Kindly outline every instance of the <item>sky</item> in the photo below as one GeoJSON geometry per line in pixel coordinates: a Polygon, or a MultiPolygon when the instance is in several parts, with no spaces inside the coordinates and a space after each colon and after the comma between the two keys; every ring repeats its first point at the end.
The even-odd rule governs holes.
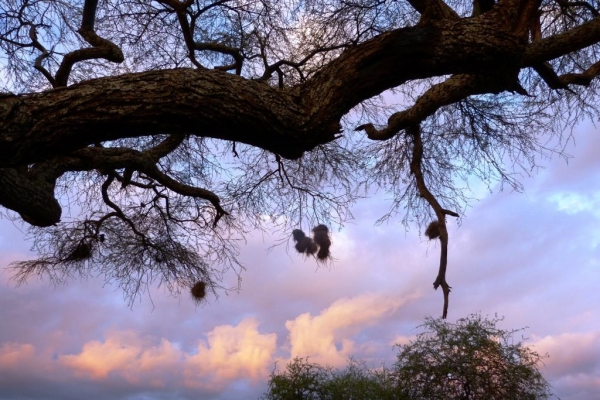
{"type": "MultiPolygon", "coordinates": [[[[240,256],[246,267],[240,292],[219,296],[198,307],[187,293],[176,298],[157,287],[130,307],[120,291],[100,278],[74,279],[56,288],[46,280],[34,280],[17,288],[7,267],[10,262],[33,256],[20,226],[2,218],[0,224],[0,399],[224,399],[257,398],[265,391],[269,374],[296,356],[309,357],[310,361],[344,368],[349,358],[364,360],[369,366],[392,365],[398,349],[393,346],[415,337],[426,315],[441,316],[442,293],[431,288],[437,273],[439,244],[427,241],[416,226],[404,227],[399,220],[375,226],[389,205],[383,193],[358,203],[353,209],[355,219],[332,233],[334,262],[325,268],[294,253],[291,243],[268,250],[280,237],[258,232],[249,236],[240,256]]],[[[504,318],[498,325],[505,329],[528,328],[517,336],[539,353],[549,355],[540,370],[561,399],[600,400],[600,131],[589,123],[579,126],[566,151],[574,157],[567,162],[556,157],[534,176],[522,178],[526,192],[478,190],[479,198],[460,221],[449,220],[450,235],[448,281],[452,287],[448,320],[452,322],[473,313],[504,318]]],[[[237,285],[236,276],[227,275],[225,286],[237,285]]]]}

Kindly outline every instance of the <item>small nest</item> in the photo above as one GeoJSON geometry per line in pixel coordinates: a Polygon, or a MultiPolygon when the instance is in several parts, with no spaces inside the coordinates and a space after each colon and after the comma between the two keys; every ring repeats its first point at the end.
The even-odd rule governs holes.
{"type": "Polygon", "coordinates": [[[431,222],[425,231],[425,235],[431,240],[435,239],[440,237],[440,232],[439,221],[436,220],[431,222]]]}
{"type": "Polygon", "coordinates": [[[322,224],[321,224],[313,228],[313,232],[323,232],[328,233],[328,227],[322,224]]]}
{"type": "Polygon", "coordinates": [[[308,244],[306,248],[305,253],[308,255],[313,255],[317,252],[318,248],[317,243],[312,239],[307,237],[308,244]]]}
{"type": "Polygon", "coordinates": [[[319,225],[313,229],[313,238],[315,243],[319,246],[319,250],[317,254],[317,258],[322,261],[330,257],[330,253],[329,249],[331,245],[331,240],[328,233],[328,228],[324,225],[319,225]]]}
{"type": "Polygon", "coordinates": [[[300,253],[308,255],[316,255],[317,258],[322,261],[330,257],[329,249],[331,245],[331,241],[329,237],[327,225],[319,225],[312,229],[313,234],[313,238],[307,237],[303,231],[299,229],[292,230],[292,235],[295,242],[295,249],[300,253]]]}
{"type": "Polygon", "coordinates": [[[296,250],[300,253],[306,253],[307,255],[311,255],[317,252],[317,245],[313,240],[312,238],[308,237],[304,237],[297,242],[295,246],[296,250]]]}
{"type": "Polygon", "coordinates": [[[193,298],[196,302],[199,302],[203,300],[206,295],[206,283],[202,281],[198,281],[191,289],[191,294],[193,298]]]}
{"type": "Polygon", "coordinates": [[[300,229],[296,229],[292,231],[292,234],[294,241],[299,242],[302,240],[306,237],[305,233],[301,230],[300,229]]]}
{"type": "Polygon", "coordinates": [[[92,254],[92,243],[81,241],[77,246],[67,258],[68,261],[80,261],[85,260],[91,258],[92,254]]]}

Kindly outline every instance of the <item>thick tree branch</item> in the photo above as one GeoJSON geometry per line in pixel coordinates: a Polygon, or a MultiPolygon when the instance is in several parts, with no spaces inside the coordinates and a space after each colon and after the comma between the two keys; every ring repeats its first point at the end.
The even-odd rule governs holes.
{"type": "Polygon", "coordinates": [[[589,86],[592,80],[600,75],[600,62],[596,62],[588,68],[583,72],[579,73],[570,73],[562,75],[559,78],[564,85],[573,84],[584,86],[589,86]]]}
{"type": "Polygon", "coordinates": [[[360,102],[408,80],[451,73],[474,73],[505,68],[519,61],[522,47],[518,39],[486,20],[467,19],[393,31],[348,50],[304,84],[288,90],[276,90],[263,83],[251,81],[217,71],[184,69],[146,72],[90,81],[65,89],[38,94],[0,98],[0,166],[33,163],[58,154],[65,154],[94,143],[126,137],[136,137],[168,132],[198,135],[245,143],[271,151],[287,158],[296,158],[318,145],[334,140],[340,130],[339,119],[360,102]]]}
{"type": "Polygon", "coordinates": [[[19,213],[22,219],[32,225],[41,227],[50,226],[59,222],[62,211],[60,205],[54,196],[54,186],[48,183],[40,180],[32,180],[20,174],[16,169],[8,168],[0,168],[0,205],[19,213]]]}
{"type": "Polygon", "coordinates": [[[596,17],[590,21],[579,26],[562,33],[547,37],[541,40],[528,45],[523,55],[522,63],[522,67],[533,67],[539,64],[582,49],[596,44],[600,39],[600,17],[596,17]]]}

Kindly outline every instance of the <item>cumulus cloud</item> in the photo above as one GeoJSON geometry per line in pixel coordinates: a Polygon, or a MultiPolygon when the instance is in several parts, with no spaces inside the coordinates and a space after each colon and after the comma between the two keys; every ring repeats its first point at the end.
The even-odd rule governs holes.
{"type": "Polygon", "coordinates": [[[59,357],[59,363],[70,368],[79,376],[86,376],[94,380],[106,379],[112,374],[120,376],[130,383],[137,384],[143,382],[152,387],[165,387],[169,378],[173,378],[173,373],[182,358],[182,352],[166,339],[162,339],[158,345],[150,345],[148,339],[142,339],[138,333],[130,331],[111,331],[106,334],[105,342],[91,341],[85,344],[79,354],[71,355],[64,355],[59,357]]]}
{"type": "MultiPolygon", "coordinates": [[[[356,356],[359,351],[356,341],[349,339],[363,328],[377,323],[386,318],[390,318],[399,307],[419,295],[400,298],[387,296],[379,294],[369,294],[351,298],[344,298],[336,301],[318,315],[313,316],[309,313],[303,313],[293,320],[288,320],[285,325],[289,332],[290,350],[290,357],[310,357],[313,362],[335,366],[340,366],[346,363],[350,356],[356,356]]],[[[368,342],[361,345],[368,347],[368,342]]]]}
{"type": "Polygon", "coordinates": [[[190,387],[200,387],[217,389],[224,386],[227,382],[239,379],[248,379],[256,381],[266,378],[273,363],[273,357],[276,347],[277,334],[261,334],[258,330],[258,321],[253,318],[246,318],[236,326],[226,325],[217,327],[207,334],[207,343],[201,342],[198,347],[196,354],[186,356],[185,367],[185,386],[190,387]]]}
{"type": "MultiPolygon", "coordinates": [[[[139,333],[131,331],[111,331],[106,333],[104,341],[91,341],[84,344],[82,350],[78,354],[62,355],[58,358],[58,363],[69,368],[78,377],[104,381],[114,379],[123,379],[130,384],[153,388],[175,387],[179,384],[191,389],[219,390],[238,379],[263,380],[268,376],[269,369],[272,365],[277,339],[275,334],[261,334],[258,330],[258,323],[253,317],[242,320],[237,326],[226,325],[218,326],[208,333],[206,342],[202,341],[193,353],[186,353],[168,340],[163,338],[158,344],[153,344],[150,338],[141,337],[139,333]]],[[[14,357],[11,352],[6,351],[8,361],[14,357]]]]}

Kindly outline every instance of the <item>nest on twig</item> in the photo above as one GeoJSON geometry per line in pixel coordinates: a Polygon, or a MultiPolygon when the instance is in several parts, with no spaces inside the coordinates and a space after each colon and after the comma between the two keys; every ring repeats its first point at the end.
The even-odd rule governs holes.
{"type": "Polygon", "coordinates": [[[328,228],[324,225],[319,225],[312,229],[313,237],[308,237],[302,230],[298,229],[293,230],[292,233],[293,238],[296,243],[294,248],[299,252],[308,255],[316,255],[317,258],[322,261],[330,257],[329,249],[331,245],[331,241],[328,232],[328,228]]]}
{"type": "Polygon", "coordinates": [[[319,250],[317,253],[317,258],[322,261],[328,259],[330,256],[330,252],[329,250],[331,245],[331,241],[328,232],[328,228],[324,225],[319,225],[313,229],[313,238],[315,243],[319,246],[319,250]]]}
{"type": "Polygon", "coordinates": [[[92,243],[85,241],[81,241],[75,248],[67,258],[68,261],[80,261],[90,259],[92,255],[92,243]]]}
{"type": "Polygon", "coordinates": [[[206,283],[202,281],[198,281],[191,289],[191,294],[193,298],[196,302],[199,302],[203,300],[206,295],[206,283]]]}
{"type": "Polygon", "coordinates": [[[304,253],[308,255],[312,255],[316,253],[318,249],[317,245],[312,238],[308,237],[304,237],[304,238],[297,242],[295,246],[296,250],[300,253],[304,253]]]}
{"type": "Polygon", "coordinates": [[[435,239],[440,237],[440,231],[439,222],[440,221],[436,220],[431,222],[425,231],[425,235],[431,240],[435,239]]]}
{"type": "Polygon", "coordinates": [[[305,233],[301,230],[300,229],[296,229],[292,231],[292,234],[294,241],[299,242],[306,237],[305,233]]]}

